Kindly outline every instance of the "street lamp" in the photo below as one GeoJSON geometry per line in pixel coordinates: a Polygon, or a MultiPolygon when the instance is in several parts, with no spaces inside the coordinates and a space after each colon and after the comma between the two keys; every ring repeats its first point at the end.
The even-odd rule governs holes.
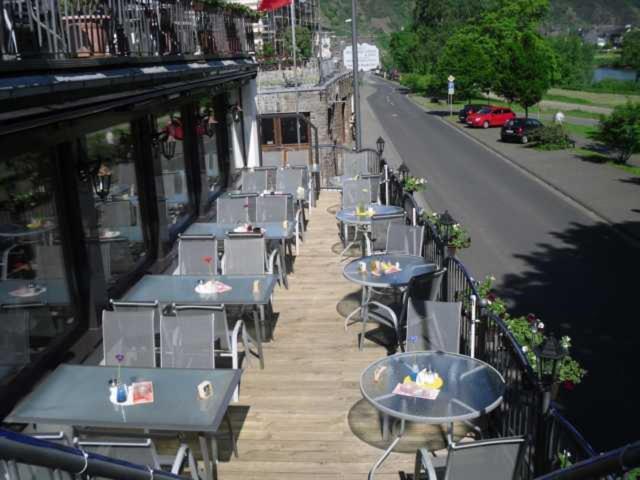
{"type": "Polygon", "coordinates": [[[560,341],[551,334],[546,337],[542,343],[533,349],[537,359],[537,367],[538,379],[543,387],[548,388],[557,381],[558,367],[561,360],[567,355],[567,351],[562,345],[560,341]]]}
{"type": "Polygon", "coordinates": [[[409,169],[405,163],[403,162],[398,168],[398,173],[400,174],[400,178],[403,183],[406,179],[409,173],[409,169]]]}
{"type": "Polygon", "coordinates": [[[457,224],[457,221],[451,216],[446,209],[445,212],[441,215],[439,219],[439,223],[441,228],[441,233],[443,236],[443,240],[447,245],[451,236],[453,226],[457,224]]]}
{"type": "Polygon", "coordinates": [[[379,157],[381,157],[385,147],[385,143],[384,139],[380,136],[377,140],[376,142],[377,150],[379,157]]]}

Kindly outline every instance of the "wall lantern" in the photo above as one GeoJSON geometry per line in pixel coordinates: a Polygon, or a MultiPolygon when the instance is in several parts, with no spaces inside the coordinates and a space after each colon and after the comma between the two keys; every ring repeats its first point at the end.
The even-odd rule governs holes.
{"type": "Polygon", "coordinates": [[[385,141],[381,136],[377,139],[376,143],[378,155],[381,156],[384,151],[385,145],[385,141]]]}

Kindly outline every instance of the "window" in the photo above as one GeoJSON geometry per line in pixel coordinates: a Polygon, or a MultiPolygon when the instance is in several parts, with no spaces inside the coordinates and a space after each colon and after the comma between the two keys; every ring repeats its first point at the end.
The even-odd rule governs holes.
{"type": "Polygon", "coordinates": [[[196,121],[196,131],[198,142],[198,150],[201,181],[201,204],[206,208],[214,198],[217,193],[224,187],[224,179],[218,152],[217,126],[218,122],[211,107],[199,107],[198,114],[196,121]]]}
{"type": "Polygon", "coordinates": [[[275,120],[274,118],[261,118],[262,144],[267,145],[273,145],[276,143],[275,120]]]}
{"type": "Polygon", "coordinates": [[[54,172],[55,164],[46,152],[31,152],[12,157],[0,157],[0,247],[2,251],[0,269],[0,385],[7,383],[24,367],[33,362],[44,353],[55,339],[63,336],[77,325],[74,315],[68,287],[64,256],[59,234],[59,222],[54,195],[54,172]]]}
{"type": "Polygon", "coordinates": [[[186,171],[183,143],[185,136],[180,111],[172,111],[155,118],[155,131],[153,147],[153,153],[160,168],[160,181],[156,183],[157,192],[161,215],[165,215],[170,233],[174,234],[178,232],[193,213],[193,207],[190,202],[186,171]]]}
{"type": "Polygon", "coordinates": [[[305,117],[307,121],[302,120],[295,116],[289,115],[274,116],[262,117],[260,125],[261,127],[262,145],[269,147],[279,147],[284,145],[291,146],[299,144],[306,146],[309,144],[309,123],[308,125],[309,113],[304,113],[305,117]],[[300,142],[298,142],[298,129],[299,127],[300,142]]]}
{"type": "Polygon", "coordinates": [[[91,208],[84,207],[82,217],[88,251],[99,247],[103,273],[108,286],[115,284],[119,278],[133,271],[146,254],[137,188],[137,182],[134,159],[134,148],[130,123],[124,123],[87,134],[80,141],[80,160],[85,176],[89,176],[80,188],[84,190],[84,194],[92,197],[91,208]]]}
{"type": "Polygon", "coordinates": [[[308,129],[306,122],[301,121],[296,117],[281,117],[282,137],[282,144],[288,145],[301,143],[302,144],[308,144],[308,137],[307,133],[308,129]],[[298,139],[298,130],[299,132],[299,142],[298,139]]]}

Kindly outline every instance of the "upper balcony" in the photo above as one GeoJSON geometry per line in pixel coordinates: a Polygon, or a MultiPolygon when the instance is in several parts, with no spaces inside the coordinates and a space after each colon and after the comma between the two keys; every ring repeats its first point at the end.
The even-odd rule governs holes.
{"type": "Polygon", "coordinates": [[[276,63],[261,62],[258,77],[258,87],[259,91],[278,90],[292,88],[306,88],[319,86],[331,79],[347,71],[342,65],[332,59],[326,60],[321,60],[313,59],[294,70],[292,63],[287,61],[276,63]]]}
{"type": "Polygon", "coordinates": [[[152,62],[178,57],[187,59],[240,57],[251,54],[254,48],[251,11],[234,3],[220,6],[189,0],[5,0],[0,8],[0,70],[24,70],[32,67],[58,65],[73,66],[87,64],[87,58],[98,64],[152,62]]]}

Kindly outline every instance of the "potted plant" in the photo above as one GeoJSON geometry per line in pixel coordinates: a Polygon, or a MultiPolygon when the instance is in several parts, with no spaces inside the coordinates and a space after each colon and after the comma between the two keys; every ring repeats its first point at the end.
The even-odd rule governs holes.
{"type": "Polygon", "coordinates": [[[425,190],[427,182],[427,180],[420,177],[416,177],[409,175],[402,181],[403,190],[408,193],[412,193],[425,190]]]}

